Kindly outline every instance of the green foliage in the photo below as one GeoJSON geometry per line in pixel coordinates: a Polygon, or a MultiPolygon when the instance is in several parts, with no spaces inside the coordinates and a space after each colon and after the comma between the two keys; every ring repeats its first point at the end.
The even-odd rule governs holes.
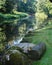
{"type": "Polygon", "coordinates": [[[51,11],[50,9],[49,14],[52,18],[52,10],[51,11]]]}
{"type": "Polygon", "coordinates": [[[6,38],[5,33],[0,31],[0,43],[2,43],[3,44],[6,38]]]}
{"type": "Polygon", "coordinates": [[[3,0],[2,2],[1,0],[0,6],[1,10],[0,8],[0,12],[5,13],[13,13],[13,10],[23,12],[31,13],[35,13],[36,11],[36,0],[31,0],[33,1],[29,0],[22,0],[24,1],[20,0],[22,1],[18,0],[3,0]]]}
{"type": "Polygon", "coordinates": [[[45,5],[47,8],[49,17],[51,15],[52,15],[51,11],[52,9],[52,3],[49,1],[47,1],[45,5]]]}
{"type": "Polygon", "coordinates": [[[14,14],[18,15],[23,18],[23,17],[27,17],[30,16],[26,13],[19,12],[15,11],[13,11],[13,15],[14,14]]]}
{"type": "Polygon", "coordinates": [[[24,0],[22,1],[20,1],[18,7],[18,11],[20,11],[30,13],[35,13],[36,11],[36,0],[25,0],[27,1],[24,0]]]}
{"type": "Polygon", "coordinates": [[[0,13],[0,21],[1,19],[0,25],[4,24],[5,23],[14,23],[14,24],[21,19],[24,18],[28,17],[29,15],[25,13],[19,12],[15,12],[12,14],[4,14],[0,13]],[[14,20],[15,20],[15,21],[14,22],[14,20]]]}
{"type": "Polygon", "coordinates": [[[35,15],[36,19],[36,26],[39,27],[43,24],[44,24],[46,19],[47,19],[48,16],[43,12],[38,13],[38,11],[35,15]]]}
{"type": "Polygon", "coordinates": [[[46,20],[44,19],[47,19],[47,15],[43,12],[41,13],[37,13],[35,14],[36,18],[40,21],[39,22],[46,20]],[[42,16],[43,16],[43,17],[42,18],[42,16]]]}
{"type": "Polygon", "coordinates": [[[3,44],[0,43],[0,53],[4,51],[3,50],[6,48],[3,46],[3,44]]]}
{"type": "Polygon", "coordinates": [[[24,3],[27,3],[27,0],[23,0],[24,3]]]}
{"type": "Polygon", "coordinates": [[[5,5],[6,13],[12,13],[13,9],[17,10],[17,1],[19,0],[6,0],[5,5]]]}
{"type": "MultiPolygon", "coordinates": [[[[48,1],[50,0],[36,0],[38,1],[34,0],[0,0],[0,49],[1,53],[4,49],[3,43],[4,44],[6,44],[4,43],[9,41],[10,43],[10,40],[14,40],[12,39],[18,36],[18,34],[19,32],[19,35],[24,34],[27,29],[30,28],[31,28],[33,20],[33,19],[34,18],[30,17],[32,19],[28,19],[29,15],[27,13],[31,14],[35,14],[36,22],[37,27],[39,28],[40,24],[41,26],[49,16],[52,16],[52,3],[50,2],[48,1]],[[26,13],[21,13],[24,12],[26,13]],[[26,20],[23,20],[24,19],[26,20]]],[[[47,35],[52,33],[47,33],[51,30],[47,31],[46,29],[46,33],[44,30],[43,34],[41,33],[39,34],[38,32],[37,34],[35,33],[36,34],[32,36],[26,35],[28,36],[24,39],[27,43],[28,42],[36,43],[41,41],[46,42],[47,42],[47,41],[51,43],[50,40],[51,40],[52,40],[52,39],[51,36],[47,35]],[[50,37],[51,39],[49,40],[50,37]],[[44,37],[44,41],[43,39],[44,37]]],[[[11,57],[11,61],[9,61],[9,65],[10,65],[10,62],[14,62],[12,63],[16,65],[17,63],[18,62],[24,65],[24,64],[27,65],[25,64],[29,65],[29,64],[26,60],[29,60],[27,59],[24,60],[26,61],[23,60],[21,56],[23,56],[23,54],[21,55],[17,53],[13,54],[9,57],[11,57]]],[[[18,49],[13,47],[13,48],[10,49],[13,50],[14,49],[19,50],[19,47],[18,49]]],[[[21,48],[20,51],[22,51],[21,48]]],[[[49,23],[50,25],[50,22],[49,23]]]]}
{"type": "Polygon", "coordinates": [[[48,0],[38,0],[37,3],[36,7],[37,5],[37,12],[45,12],[49,17],[52,13],[49,11],[52,10],[52,3],[48,0]]]}
{"type": "Polygon", "coordinates": [[[47,0],[38,0],[36,5],[37,7],[37,12],[39,12],[43,11],[45,7],[44,6],[44,5],[46,1],[47,0]]]}
{"type": "Polygon", "coordinates": [[[4,5],[6,0],[0,0],[0,10],[4,5]]]}
{"type": "Polygon", "coordinates": [[[37,0],[37,5],[36,3],[37,10],[35,15],[36,21],[36,26],[38,27],[42,25],[43,23],[43,26],[45,22],[48,17],[52,17],[52,3],[48,0],[37,0]]]}
{"type": "Polygon", "coordinates": [[[29,16],[28,15],[28,14],[20,12],[14,11],[14,14],[4,14],[0,13],[0,19],[2,17],[3,18],[7,18],[5,19],[9,18],[8,19],[18,18],[22,17],[21,18],[29,16]]]}
{"type": "Polygon", "coordinates": [[[19,16],[11,14],[4,14],[0,13],[0,20],[1,18],[6,19],[14,19],[12,18],[16,19],[14,18],[19,18],[19,16]]]}

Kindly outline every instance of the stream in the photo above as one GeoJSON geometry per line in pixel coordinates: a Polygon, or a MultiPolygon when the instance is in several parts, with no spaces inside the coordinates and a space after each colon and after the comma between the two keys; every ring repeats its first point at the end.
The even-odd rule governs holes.
{"type": "MultiPolygon", "coordinates": [[[[7,27],[6,27],[7,29],[6,30],[7,37],[8,39],[12,39],[14,35],[14,39],[12,40],[12,43],[9,41],[8,45],[9,45],[9,49],[11,46],[15,46],[17,44],[17,45],[20,45],[21,42],[25,36],[25,35],[27,35],[29,31],[34,31],[35,29],[34,29],[34,26],[37,23],[35,22],[35,17],[30,15],[30,16],[27,17],[25,18],[23,18],[18,21],[17,21],[17,19],[16,20],[11,20],[11,22],[14,21],[14,22],[17,21],[17,23],[15,25],[11,24],[9,26],[7,25],[7,27]],[[22,32],[19,32],[19,29],[22,26],[22,28],[25,28],[25,30],[24,29],[22,29],[23,33],[22,32]],[[11,27],[11,29],[8,29],[8,27],[11,27]],[[26,25],[26,27],[25,26],[22,26],[24,24],[26,25]],[[11,29],[13,29],[11,33],[11,29]],[[12,28],[13,26],[14,28],[12,28]],[[9,35],[8,35],[9,34],[9,35]],[[11,38],[10,38],[11,37],[11,38]]],[[[10,20],[7,20],[7,21],[10,21],[10,20]]]]}
{"type": "MultiPolygon", "coordinates": [[[[24,35],[17,40],[15,41],[14,39],[14,46],[16,44],[20,44],[20,43],[23,39],[25,36],[26,35],[27,35],[30,30],[32,32],[36,30],[36,27],[32,28],[33,27],[29,28],[28,29],[24,35]]],[[[47,19],[48,25],[46,24],[44,25],[47,25],[42,28],[39,29],[44,29],[45,28],[46,30],[46,27],[49,28],[51,23],[52,19],[48,18],[50,19],[47,19]]],[[[30,20],[32,17],[31,15],[30,20]]],[[[37,30],[39,30],[38,28],[37,30]]],[[[35,24],[34,23],[34,25],[35,25],[35,24]]]]}

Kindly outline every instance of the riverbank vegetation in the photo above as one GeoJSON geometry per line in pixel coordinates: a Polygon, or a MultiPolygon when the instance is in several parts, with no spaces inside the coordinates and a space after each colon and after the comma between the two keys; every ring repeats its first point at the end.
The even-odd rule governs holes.
{"type": "Polygon", "coordinates": [[[5,47],[8,43],[9,42],[13,40],[18,39],[19,36],[19,38],[26,34],[26,32],[28,32],[29,30],[29,32],[25,37],[22,42],[36,43],[34,44],[41,42],[45,42],[47,47],[47,50],[45,55],[40,61],[36,62],[35,61],[33,65],[35,64],[36,65],[51,65],[52,64],[51,60],[52,60],[51,54],[52,54],[51,50],[52,50],[51,46],[52,46],[51,42],[52,38],[51,39],[52,35],[52,30],[51,32],[52,28],[52,18],[51,20],[52,16],[52,3],[48,0],[0,0],[0,53],[4,51],[5,47]]]}

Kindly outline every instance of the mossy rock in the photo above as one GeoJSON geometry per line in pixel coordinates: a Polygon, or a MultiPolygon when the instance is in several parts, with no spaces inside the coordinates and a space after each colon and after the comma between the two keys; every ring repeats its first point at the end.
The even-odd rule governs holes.
{"type": "Polygon", "coordinates": [[[9,57],[10,59],[5,61],[7,62],[4,64],[9,65],[30,65],[31,63],[31,61],[28,57],[17,50],[13,50],[9,57]]]}

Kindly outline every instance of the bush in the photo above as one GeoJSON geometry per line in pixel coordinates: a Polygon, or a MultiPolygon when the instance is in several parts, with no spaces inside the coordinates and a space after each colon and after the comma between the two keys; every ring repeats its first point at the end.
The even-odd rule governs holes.
{"type": "Polygon", "coordinates": [[[50,10],[49,13],[52,17],[52,10],[50,10]]]}
{"type": "Polygon", "coordinates": [[[43,22],[44,24],[44,22],[47,18],[48,16],[43,12],[37,12],[35,15],[36,19],[36,23],[38,26],[42,24],[43,22]]]}
{"type": "Polygon", "coordinates": [[[35,15],[37,20],[38,19],[40,22],[45,20],[46,18],[47,20],[47,15],[43,12],[41,13],[36,13],[35,15]]]}
{"type": "Polygon", "coordinates": [[[3,44],[0,44],[0,53],[3,51],[5,47],[4,48],[3,44]]]}

